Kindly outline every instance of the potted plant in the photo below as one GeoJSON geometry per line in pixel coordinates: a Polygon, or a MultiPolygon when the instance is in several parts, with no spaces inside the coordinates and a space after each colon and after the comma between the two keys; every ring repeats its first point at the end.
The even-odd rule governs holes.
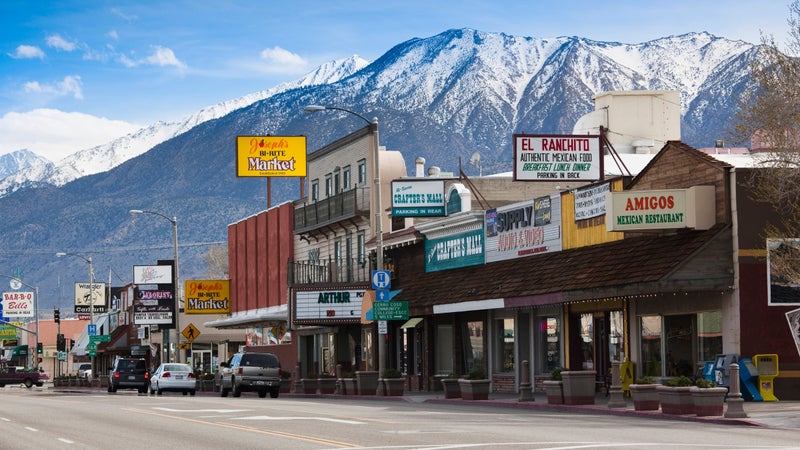
{"type": "Polygon", "coordinates": [[[482,369],[472,369],[465,377],[458,380],[461,393],[461,397],[465,400],[488,400],[491,384],[485,373],[482,369]]]}
{"type": "Polygon", "coordinates": [[[317,390],[317,373],[308,373],[307,376],[302,379],[302,392],[305,394],[316,394],[317,390]]]}
{"type": "Polygon", "coordinates": [[[595,404],[596,371],[582,370],[580,371],[562,371],[564,404],[571,405],[595,404]]]}
{"type": "Polygon", "coordinates": [[[657,389],[658,385],[653,377],[649,376],[645,376],[638,378],[629,386],[633,400],[635,410],[640,411],[658,410],[660,405],[659,400],[659,395],[657,389]]]}
{"type": "Polygon", "coordinates": [[[378,371],[356,371],[356,378],[358,395],[376,395],[378,386],[378,371]]]}
{"type": "Polygon", "coordinates": [[[444,394],[444,398],[449,399],[457,398],[461,398],[461,391],[459,381],[459,376],[453,373],[449,373],[445,378],[440,379],[443,388],[444,394]]]}
{"type": "Polygon", "coordinates": [[[695,411],[690,390],[693,384],[692,380],[685,376],[681,376],[669,379],[662,385],[657,386],[657,389],[662,412],[668,414],[691,414],[695,411]]]}
{"type": "Polygon", "coordinates": [[[718,386],[713,381],[703,378],[699,378],[690,390],[694,408],[694,413],[698,416],[723,416],[724,402],[727,393],[727,388],[718,386]]]}
{"type": "Polygon", "coordinates": [[[320,394],[331,394],[335,393],[336,385],[336,379],[335,375],[328,373],[324,372],[318,375],[317,381],[317,385],[320,394]]]}
{"type": "Polygon", "coordinates": [[[387,368],[381,373],[381,377],[379,381],[381,386],[383,395],[388,396],[401,396],[404,394],[405,382],[403,375],[399,370],[392,368],[387,368]]]}
{"type": "Polygon", "coordinates": [[[563,389],[562,368],[554,368],[550,375],[550,379],[543,382],[544,389],[546,394],[548,404],[564,404],[563,393],[563,389]]]}

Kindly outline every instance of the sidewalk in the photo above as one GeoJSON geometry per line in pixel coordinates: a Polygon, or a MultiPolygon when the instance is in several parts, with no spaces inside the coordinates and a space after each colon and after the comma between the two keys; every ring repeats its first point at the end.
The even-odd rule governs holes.
{"type": "MultiPolygon", "coordinates": [[[[577,412],[595,414],[649,418],[655,420],[672,420],[763,427],[800,429],[800,401],[756,402],[743,402],[743,408],[748,417],[744,418],[727,418],[723,416],[701,417],[690,415],[681,415],[665,414],[660,411],[634,411],[632,398],[625,398],[626,407],[608,408],[608,398],[605,393],[597,393],[594,405],[548,405],[545,393],[534,393],[530,401],[520,401],[517,393],[491,393],[489,399],[471,401],[460,399],[444,399],[444,392],[426,392],[406,391],[403,396],[388,397],[384,396],[330,395],[291,393],[281,393],[281,398],[308,398],[341,399],[373,401],[402,401],[414,403],[436,403],[459,404],[481,407],[486,406],[564,412],[577,412]]],[[[45,383],[45,387],[33,389],[48,389],[60,392],[106,392],[106,388],[74,387],[64,387],[54,388],[52,383],[45,383]]],[[[218,396],[218,392],[204,391],[197,391],[198,396],[218,396]]]]}

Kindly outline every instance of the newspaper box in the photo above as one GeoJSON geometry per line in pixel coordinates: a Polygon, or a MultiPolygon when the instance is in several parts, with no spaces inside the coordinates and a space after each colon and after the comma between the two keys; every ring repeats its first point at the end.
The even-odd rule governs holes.
{"type": "Polygon", "coordinates": [[[715,358],[715,365],[714,369],[715,373],[715,379],[717,386],[730,388],[730,365],[734,363],[738,363],[738,356],[734,354],[718,354],[715,358]]]}
{"type": "Polygon", "coordinates": [[[758,371],[759,391],[764,401],[778,401],[774,394],[774,379],[779,375],[778,354],[758,354],[753,357],[754,363],[758,371]]]}

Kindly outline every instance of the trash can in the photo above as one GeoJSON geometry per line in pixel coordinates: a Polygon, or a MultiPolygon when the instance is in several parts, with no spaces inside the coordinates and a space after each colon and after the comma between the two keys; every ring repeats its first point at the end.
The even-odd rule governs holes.
{"type": "Polygon", "coordinates": [[[730,365],[738,362],[738,355],[732,354],[718,354],[715,358],[715,378],[714,380],[718,386],[730,388],[730,365]]]}
{"type": "Polygon", "coordinates": [[[778,376],[778,354],[756,354],[753,358],[756,367],[758,371],[758,382],[759,391],[764,401],[778,401],[774,394],[774,378],[778,376]]]}

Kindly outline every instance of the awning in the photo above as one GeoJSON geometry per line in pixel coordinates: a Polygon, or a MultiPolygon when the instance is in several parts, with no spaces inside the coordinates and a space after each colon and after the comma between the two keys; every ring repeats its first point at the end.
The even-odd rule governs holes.
{"type": "Polygon", "coordinates": [[[401,326],[402,329],[413,328],[414,328],[420,323],[423,321],[423,318],[413,318],[411,319],[410,319],[401,326]]]}
{"type": "Polygon", "coordinates": [[[212,328],[240,328],[261,327],[274,326],[286,323],[288,319],[288,305],[282,305],[254,310],[250,310],[233,313],[230,317],[204,323],[204,326],[212,328]]]}

